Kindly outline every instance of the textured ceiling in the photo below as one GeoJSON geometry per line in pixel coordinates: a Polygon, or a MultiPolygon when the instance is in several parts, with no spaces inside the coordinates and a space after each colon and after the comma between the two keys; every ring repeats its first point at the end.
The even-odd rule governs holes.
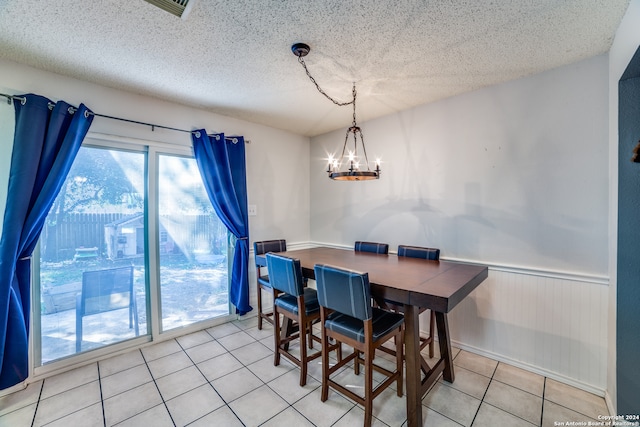
{"type": "Polygon", "coordinates": [[[337,107],[318,93],[289,49],[294,42],[307,42],[312,48],[305,61],[314,77],[329,95],[342,101],[350,101],[352,81],[358,89],[358,121],[362,121],[501,82],[508,81],[608,52],[629,0],[468,0],[430,1],[408,0],[329,0],[325,1],[247,0],[199,0],[185,21],[140,0],[0,0],[0,58],[115,88],[166,99],[309,136],[348,126],[352,120],[350,107],[337,107]]]}

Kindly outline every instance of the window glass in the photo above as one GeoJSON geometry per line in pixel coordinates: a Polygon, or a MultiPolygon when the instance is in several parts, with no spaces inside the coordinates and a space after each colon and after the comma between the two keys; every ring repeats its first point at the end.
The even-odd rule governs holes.
{"type": "Polygon", "coordinates": [[[152,330],[161,332],[229,314],[228,286],[228,231],[216,215],[205,191],[195,160],[190,157],[164,154],[149,156],[144,152],[125,151],[105,146],[82,146],[66,180],[47,217],[40,239],[39,287],[40,307],[34,309],[40,340],[36,345],[36,365],[42,365],[56,360],[149,334],[152,330]],[[157,195],[145,200],[147,181],[157,188],[157,195]],[[157,230],[148,230],[150,215],[157,219],[157,230]],[[158,302],[149,301],[148,295],[158,295],[158,302]],[[147,170],[155,170],[157,177],[145,175],[147,170]],[[146,161],[155,161],[151,168],[146,166],[146,161]]]}
{"type": "Polygon", "coordinates": [[[162,326],[163,331],[229,313],[228,286],[228,231],[216,215],[205,191],[195,159],[160,154],[158,165],[158,206],[159,228],[159,249],[162,326]]]}
{"type": "Polygon", "coordinates": [[[81,147],[68,176],[47,217],[40,239],[40,296],[41,364],[50,361],[124,340],[146,333],[145,239],[144,204],[144,153],[128,152],[101,148],[81,147]]]}

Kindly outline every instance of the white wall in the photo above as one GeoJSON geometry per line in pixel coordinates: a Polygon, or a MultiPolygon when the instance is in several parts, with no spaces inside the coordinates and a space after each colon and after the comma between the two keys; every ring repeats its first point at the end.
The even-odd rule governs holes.
{"type": "Polygon", "coordinates": [[[608,133],[608,56],[604,55],[508,83],[501,84],[361,124],[370,158],[383,157],[381,180],[356,183],[330,181],[323,172],[327,154],[340,148],[345,136],[342,130],[311,139],[311,239],[351,246],[356,239],[388,242],[393,250],[399,243],[441,247],[443,258],[481,262],[492,266],[488,280],[449,316],[453,338],[458,345],[519,365],[604,395],[606,384],[606,329],[577,321],[590,312],[597,325],[606,324],[608,271],[609,194],[608,133]]]}
{"type": "MultiPolygon", "coordinates": [[[[291,242],[308,242],[310,238],[309,213],[309,139],[295,134],[181,105],[100,86],[10,62],[0,60],[0,81],[3,85],[1,92],[10,94],[33,93],[45,96],[55,101],[61,99],[75,105],[82,102],[97,113],[187,130],[205,128],[209,131],[224,132],[228,135],[243,135],[252,142],[246,146],[248,194],[248,202],[257,206],[257,216],[250,216],[250,241],[274,238],[284,238],[291,242]]],[[[89,133],[99,133],[185,145],[191,145],[190,134],[158,129],[153,131],[148,127],[95,117],[89,133]]],[[[6,104],[0,105],[0,150],[3,154],[0,163],[0,212],[4,212],[9,159],[5,155],[12,148],[12,139],[5,123],[12,123],[13,107],[6,104]]],[[[255,291],[251,285],[252,301],[255,301],[255,291]]]]}
{"type": "Polygon", "coordinates": [[[600,56],[576,64],[391,115],[362,125],[369,156],[383,158],[381,180],[356,183],[330,181],[323,172],[325,153],[338,150],[344,138],[343,130],[313,138],[311,152],[312,240],[349,244],[356,240],[387,241],[393,249],[398,243],[440,246],[444,257],[600,275],[607,275],[608,196],[607,129],[607,57],[600,56]]]}
{"type": "Polygon", "coordinates": [[[609,257],[610,261],[609,271],[610,277],[608,329],[608,341],[607,388],[610,407],[617,408],[616,356],[616,322],[617,264],[617,247],[618,185],[618,105],[618,82],[634,54],[640,45],[640,0],[631,0],[627,11],[618,29],[613,43],[609,53],[609,163],[610,173],[609,177],[610,197],[609,257]]]}

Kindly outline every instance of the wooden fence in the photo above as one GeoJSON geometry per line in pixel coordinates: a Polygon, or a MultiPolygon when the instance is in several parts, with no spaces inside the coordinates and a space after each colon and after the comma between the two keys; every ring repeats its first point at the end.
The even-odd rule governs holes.
{"type": "MultiPolygon", "coordinates": [[[[44,261],[59,262],[65,260],[73,259],[77,248],[97,248],[98,256],[104,256],[106,251],[105,232],[105,225],[134,215],[115,213],[75,213],[65,215],[64,219],[55,224],[45,223],[41,236],[41,256],[44,261]]],[[[167,221],[185,225],[184,232],[189,234],[188,241],[195,239],[213,239],[221,233],[226,233],[226,229],[217,218],[207,215],[199,215],[179,216],[163,216],[167,221]]]]}

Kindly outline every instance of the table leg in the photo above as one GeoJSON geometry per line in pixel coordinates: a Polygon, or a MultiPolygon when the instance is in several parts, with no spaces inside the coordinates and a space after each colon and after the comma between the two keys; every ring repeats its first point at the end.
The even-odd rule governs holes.
{"type": "Polygon", "coordinates": [[[452,354],[449,334],[448,321],[446,313],[435,312],[436,320],[441,358],[444,362],[443,380],[453,383],[455,379],[451,354],[452,354]]]}
{"type": "Polygon", "coordinates": [[[422,425],[422,409],[421,400],[422,396],[421,389],[421,362],[419,332],[419,308],[411,305],[405,305],[403,308],[404,312],[405,328],[405,350],[406,372],[406,389],[408,427],[416,427],[422,425]]]}

